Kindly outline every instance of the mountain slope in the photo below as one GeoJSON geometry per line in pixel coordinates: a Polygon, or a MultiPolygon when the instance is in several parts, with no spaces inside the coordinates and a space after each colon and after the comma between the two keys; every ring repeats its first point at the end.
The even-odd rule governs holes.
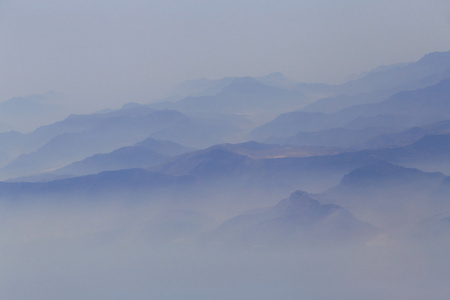
{"type": "Polygon", "coordinates": [[[406,229],[410,230],[420,220],[435,213],[436,207],[428,200],[431,193],[441,184],[445,177],[442,173],[435,172],[431,173],[382,162],[377,162],[355,169],[343,177],[340,184],[319,196],[322,201],[333,203],[348,208],[359,218],[386,230],[390,229],[401,230],[406,229]]]}
{"type": "Polygon", "coordinates": [[[29,132],[41,126],[50,124],[68,116],[69,114],[69,110],[60,104],[63,97],[56,93],[50,92],[45,94],[39,94],[12,98],[2,102],[0,102],[0,110],[2,114],[1,121],[10,127],[9,130],[16,130],[24,133],[29,132]]]}
{"type": "Polygon", "coordinates": [[[132,146],[120,148],[109,153],[101,154],[97,154],[76,162],[50,173],[54,176],[60,175],[69,176],[78,176],[90,174],[95,174],[104,171],[138,168],[147,168],[151,166],[163,163],[173,156],[181,154],[193,150],[170,141],[160,141],[152,138],[149,138],[132,146]]]}
{"type": "Polygon", "coordinates": [[[450,134],[437,134],[435,135],[425,135],[420,139],[413,143],[405,146],[385,149],[373,150],[372,152],[375,157],[394,163],[400,164],[405,166],[417,168],[430,171],[437,171],[446,173],[450,173],[450,159],[449,155],[450,151],[450,134]]]}
{"type": "Polygon", "coordinates": [[[254,159],[244,155],[233,152],[233,148],[226,145],[219,145],[200,151],[196,151],[182,155],[172,161],[157,167],[149,168],[153,171],[177,176],[184,175],[192,175],[196,177],[199,183],[204,183],[218,188],[231,187],[235,189],[254,189],[280,191],[287,189],[297,189],[301,188],[316,191],[336,184],[344,174],[355,168],[366,164],[373,160],[367,152],[351,153],[345,153],[334,155],[313,156],[305,157],[289,157],[254,159]]]}
{"type": "Polygon", "coordinates": [[[450,51],[447,52],[436,52],[428,54],[418,61],[413,63],[396,65],[389,68],[385,68],[377,69],[368,73],[360,79],[351,81],[336,87],[337,96],[320,99],[305,107],[303,111],[316,112],[333,113],[349,106],[380,102],[384,100],[398,92],[423,88],[436,84],[443,80],[450,78],[450,51]]]}
{"type": "Polygon", "coordinates": [[[35,151],[20,156],[0,169],[0,177],[7,178],[30,175],[62,167],[68,164],[99,153],[107,153],[122,147],[131,145],[148,137],[163,138],[178,142],[185,142],[192,147],[198,146],[202,147],[221,142],[238,129],[231,124],[217,123],[212,120],[201,120],[190,118],[180,112],[168,110],[157,111],[139,107],[109,113],[105,115],[101,114],[78,116],[72,116],[61,122],[37,130],[25,138],[28,142],[38,137],[44,139],[60,132],[35,151]]]}
{"type": "MultiPolygon", "coordinates": [[[[356,105],[332,114],[312,113],[298,111],[282,114],[272,121],[254,129],[249,135],[249,137],[261,141],[270,137],[289,137],[301,132],[324,130],[344,126],[351,129],[352,122],[361,123],[362,119],[372,118],[372,122],[378,118],[380,120],[387,117],[393,125],[406,121],[409,126],[420,126],[429,123],[450,119],[450,99],[448,96],[450,93],[450,80],[445,80],[437,84],[421,89],[398,93],[384,101],[372,104],[356,105]]],[[[360,128],[362,125],[356,125],[360,128]]]]}
{"type": "Polygon", "coordinates": [[[306,102],[306,98],[300,91],[269,85],[250,77],[230,79],[227,83],[220,91],[212,95],[189,97],[173,102],[163,102],[151,105],[152,107],[159,108],[175,109],[184,113],[210,113],[235,114],[244,115],[252,119],[258,120],[262,118],[272,117],[282,112],[302,107],[306,102]]]}
{"type": "Polygon", "coordinates": [[[224,222],[213,234],[212,239],[217,242],[236,243],[241,245],[276,246],[320,244],[334,242],[346,242],[358,240],[367,240],[375,234],[376,230],[370,225],[356,219],[347,211],[341,207],[331,204],[321,204],[305,192],[296,191],[287,199],[281,201],[273,207],[262,209],[237,216],[224,222]]]}
{"type": "Polygon", "coordinates": [[[177,177],[158,173],[151,172],[141,169],[129,169],[125,170],[108,171],[97,174],[57,180],[45,182],[0,182],[0,196],[4,202],[6,200],[22,201],[35,201],[39,200],[60,202],[70,199],[76,201],[109,201],[124,200],[128,201],[133,199],[137,201],[144,199],[148,199],[149,196],[162,191],[187,188],[192,182],[192,178],[188,176],[177,177]]]}
{"type": "Polygon", "coordinates": [[[374,104],[358,105],[343,110],[336,114],[341,118],[354,118],[354,116],[375,116],[381,114],[397,114],[415,117],[417,121],[423,123],[447,119],[450,119],[450,101],[448,96],[450,92],[450,80],[444,80],[435,85],[430,86],[422,89],[400,92],[382,102],[374,104]]]}

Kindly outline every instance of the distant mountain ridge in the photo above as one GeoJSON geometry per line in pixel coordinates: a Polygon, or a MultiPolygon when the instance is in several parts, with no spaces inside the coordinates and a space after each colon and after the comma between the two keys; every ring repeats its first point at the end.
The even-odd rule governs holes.
{"type": "Polygon", "coordinates": [[[302,91],[307,94],[314,93],[329,89],[331,86],[324,84],[318,84],[300,83],[290,79],[280,72],[274,72],[267,75],[259,77],[227,77],[220,79],[208,79],[204,78],[182,82],[173,89],[173,94],[172,98],[179,100],[183,98],[206,96],[212,96],[218,94],[225,88],[232,83],[238,81],[252,79],[263,84],[271,87],[302,91]]]}
{"type": "Polygon", "coordinates": [[[280,87],[266,84],[257,79],[248,77],[223,80],[227,83],[215,94],[202,96],[192,96],[183,98],[174,102],[161,102],[150,106],[159,109],[172,109],[180,111],[184,113],[216,113],[239,114],[244,115],[251,119],[259,119],[268,115],[272,116],[292,109],[296,109],[305,105],[307,100],[305,95],[297,90],[280,87]]]}
{"type": "Polygon", "coordinates": [[[120,148],[109,153],[101,154],[97,154],[76,162],[50,173],[54,175],[76,176],[94,174],[101,172],[124,169],[141,168],[147,168],[165,162],[171,157],[193,150],[169,141],[159,141],[152,138],[149,138],[132,146],[120,148]]]}
{"type": "Polygon", "coordinates": [[[376,69],[368,73],[361,78],[348,82],[336,87],[335,92],[335,96],[318,100],[302,109],[305,111],[331,113],[339,111],[341,109],[354,105],[380,102],[384,100],[398,92],[412,90],[429,86],[436,84],[443,80],[450,78],[450,51],[445,52],[434,52],[426,55],[418,61],[413,63],[396,65],[390,68],[376,69]]]}
{"type": "Polygon", "coordinates": [[[289,245],[302,245],[306,246],[336,242],[361,241],[368,240],[374,236],[377,231],[373,226],[355,219],[350,213],[341,207],[331,204],[321,204],[307,193],[302,191],[296,191],[287,199],[282,200],[272,207],[242,214],[226,221],[212,234],[212,240],[249,246],[266,246],[277,247],[289,245]]]}
{"type": "Polygon", "coordinates": [[[63,105],[63,96],[54,92],[49,92],[44,94],[38,94],[12,98],[0,103],[1,120],[5,127],[2,131],[11,130],[19,131],[23,133],[27,133],[41,126],[50,124],[59,120],[69,115],[69,109],[63,105]]]}
{"type": "Polygon", "coordinates": [[[438,172],[424,172],[420,170],[378,161],[355,169],[344,176],[339,184],[318,196],[321,201],[327,203],[333,203],[347,208],[353,212],[355,216],[372,224],[382,229],[400,231],[405,230],[409,231],[421,219],[436,213],[438,208],[430,200],[431,196],[447,177],[443,174],[438,172]]]}
{"type": "MultiPolygon", "coordinates": [[[[416,126],[424,126],[427,124],[450,119],[450,100],[448,96],[450,93],[450,80],[444,80],[435,85],[420,89],[398,93],[382,102],[370,104],[355,105],[332,114],[312,113],[301,111],[295,111],[280,115],[274,120],[256,128],[250,132],[249,137],[258,141],[263,141],[269,138],[275,137],[287,138],[295,135],[301,132],[311,132],[325,130],[344,126],[350,130],[352,123],[361,129],[361,124],[367,119],[368,125],[377,124],[376,120],[382,121],[387,118],[394,127],[392,131],[399,130],[400,121],[405,122],[411,127],[416,126]]],[[[384,126],[381,122],[380,126],[384,126]]]]}
{"type": "MultiPolygon", "coordinates": [[[[19,135],[14,141],[22,154],[0,169],[0,177],[5,178],[32,175],[41,172],[63,167],[68,164],[98,153],[107,153],[122,147],[131,145],[144,139],[150,137],[158,139],[169,139],[194,148],[207,146],[226,141],[227,138],[241,129],[230,122],[204,119],[192,118],[174,110],[155,110],[143,105],[139,105],[107,113],[102,113],[82,115],[72,115],[62,121],[46,126],[41,127],[31,133],[24,135],[19,135]]],[[[12,136],[3,134],[0,138],[12,139],[12,136]]],[[[10,143],[5,143],[4,147],[11,147],[10,143]]],[[[18,151],[12,148],[11,152],[18,151]]]]}

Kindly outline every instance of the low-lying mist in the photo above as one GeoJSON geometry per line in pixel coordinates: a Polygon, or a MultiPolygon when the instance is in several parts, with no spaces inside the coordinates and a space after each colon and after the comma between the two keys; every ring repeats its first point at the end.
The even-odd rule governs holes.
{"type": "Polygon", "coordinates": [[[4,203],[1,210],[0,249],[2,255],[0,277],[0,288],[3,299],[220,299],[439,299],[445,299],[450,294],[448,260],[449,238],[426,239],[419,236],[393,239],[388,232],[378,233],[368,241],[353,243],[329,243],[319,246],[300,239],[284,248],[276,244],[229,244],[208,238],[224,220],[205,212],[180,209],[176,205],[146,202],[130,204],[123,201],[107,201],[88,204],[84,202],[34,203],[30,202],[26,205],[4,203]]]}

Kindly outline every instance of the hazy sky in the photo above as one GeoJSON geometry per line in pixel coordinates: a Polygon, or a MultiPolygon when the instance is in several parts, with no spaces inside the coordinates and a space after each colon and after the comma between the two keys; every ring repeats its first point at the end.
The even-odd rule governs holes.
{"type": "Polygon", "coordinates": [[[261,76],[278,70],[295,80],[313,82],[334,82],[342,80],[349,75],[370,69],[381,64],[415,61],[428,52],[450,50],[450,0],[243,0],[157,0],[62,0],[0,0],[0,101],[16,96],[38,93],[54,90],[74,97],[79,103],[88,107],[116,106],[121,103],[132,101],[145,102],[159,96],[169,87],[184,80],[204,77],[213,79],[228,76],[261,76]]]}

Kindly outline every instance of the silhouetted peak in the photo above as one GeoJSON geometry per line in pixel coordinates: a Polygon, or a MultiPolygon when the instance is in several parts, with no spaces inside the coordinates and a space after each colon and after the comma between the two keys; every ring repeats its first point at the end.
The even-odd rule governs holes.
{"type": "Polygon", "coordinates": [[[288,213],[294,213],[299,211],[303,211],[307,210],[311,208],[320,206],[320,203],[316,200],[310,197],[309,193],[302,191],[298,190],[292,193],[288,199],[281,200],[274,208],[278,210],[283,210],[288,213]]]}

